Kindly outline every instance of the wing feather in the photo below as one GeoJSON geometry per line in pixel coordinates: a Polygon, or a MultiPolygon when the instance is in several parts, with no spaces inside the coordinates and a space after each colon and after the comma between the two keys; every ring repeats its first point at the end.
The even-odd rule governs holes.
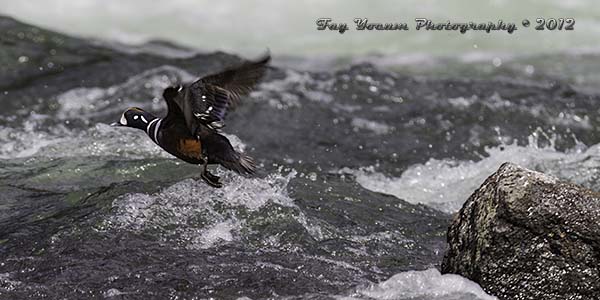
{"type": "Polygon", "coordinates": [[[206,76],[196,81],[206,85],[212,85],[227,91],[229,98],[229,105],[236,105],[238,102],[241,96],[248,94],[254,87],[264,76],[267,70],[267,65],[271,58],[269,51],[256,61],[248,61],[239,66],[225,70],[216,74],[206,76]]]}
{"type": "Polygon", "coordinates": [[[268,52],[258,60],[245,62],[238,66],[227,69],[221,72],[203,77],[188,85],[183,86],[180,88],[169,88],[169,97],[164,96],[169,106],[169,111],[174,110],[178,115],[182,115],[190,132],[195,135],[198,135],[199,130],[204,129],[214,130],[216,122],[222,122],[228,111],[235,107],[241,96],[248,94],[254,87],[264,76],[267,70],[267,65],[270,60],[270,55],[268,52]],[[175,104],[179,110],[170,108],[175,104]]]}

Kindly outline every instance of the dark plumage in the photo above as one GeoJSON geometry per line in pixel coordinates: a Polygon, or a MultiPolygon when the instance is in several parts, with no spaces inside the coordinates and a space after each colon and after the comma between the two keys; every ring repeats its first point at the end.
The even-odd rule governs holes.
{"type": "Polygon", "coordinates": [[[222,187],[219,177],[207,172],[206,164],[219,164],[240,174],[253,174],[256,167],[252,158],[241,153],[235,151],[227,138],[218,132],[224,126],[223,122],[227,112],[238,104],[241,96],[248,94],[253,88],[265,75],[270,56],[268,54],[258,60],[244,63],[239,66],[225,70],[219,73],[203,77],[190,84],[166,88],[163,93],[168,109],[167,115],[161,119],[139,108],[130,108],[124,112],[119,122],[112,124],[116,126],[126,126],[144,130],[153,141],[169,153],[186,162],[204,166],[200,177],[213,187],[222,187]]]}

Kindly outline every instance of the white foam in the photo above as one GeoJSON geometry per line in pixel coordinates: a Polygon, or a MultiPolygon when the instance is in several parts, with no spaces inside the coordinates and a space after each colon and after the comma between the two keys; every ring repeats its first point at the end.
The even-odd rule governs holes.
{"type": "Polygon", "coordinates": [[[523,167],[548,173],[592,187],[597,185],[593,179],[593,173],[600,165],[600,145],[593,146],[584,151],[580,149],[565,153],[556,150],[552,145],[545,147],[538,147],[536,139],[532,136],[528,146],[520,146],[515,144],[499,146],[486,149],[488,156],[476,161],[460,161],[449,159],[440,160],[431,159],[424,164],[413,165],[409,168],[399,177],[389,177],[375,171],[375,167],[367,167],[356,170],[345,168],[338,172],[343,173],[349,173],[355,175],[357,182],[363,187],[373,191],[389,194],[412,203],[421,203],[445,212],[451,213],[459,210],[464,202],[483,182],[490,175],[504,162],[512,162],[523,167]]]}
{"type": "Polygon", "coordinates": [[[76,118],[86,120],[93,116],[110,114],[114,114],[118,115],[127,108],[135,106],[149,108],[156,110],[162,109],[165,105],[162,100],[162,93],[165,88],[176,83],[192,81],[195,77],[183,70],[169,65],[166,65],[150,69],[131,77],[123,83],[104,88],[94,87],[76,88],[63,93],[57,96],[57,100],[60,105],[55,118],[62,119],[71,119],[76,118]],[[139,98],[134,98],[127,96],[132,94],[139,95],[144,95],[139,98]],[[159,101],[153,101],[153,99],[159,99],[159,101]]]}
{"type": "Polygon", "coordinates": [[[24,288],[24,286],[23,282],[16,280],[12,279],[11,277],[12,277],[10,273],[0,273],[0,283],[2,287],[0,290],[9,291],[7,292],[17,291],[23,288],[24,288]]]}
{"type": "Polygon", "coordinates": [[[310,73],[306,72],[296,71],[288,69],[284,78],[263,83],[260,85],[260,89],[251,93],[252,98],[267,100],[270,105],[279,109],[286,109],[296,107],[301,107],[304,100],[308,100],[327,104],[333,101],[333,96],[327,93],[333,87],[333,79],[327,80],[314,80],[310,73]],[[292,94],[290,91],[294,91],[292,94]]]}
{"type": "MultiPolygon", "coordinates": [[[[105,88],[94,87],[73,89],[57,96],[58,108],[56,115],[51,116],[32,113],[22,122],[21,126],[7,127],[0,126],[0,159],[36,157],[113,156],[124,158],[174,158],[149,140],[142,131],[133,128],[115,127],[99,123],[85,129],[70,128],[69,124],[75,119],[83,120],[86,124],[94,116],[113,116],[116,121],[125,109],[132,106],[139,106],[159,110],[166,106],[160,98],[164,88],[177,82],[191,81],[195,78],[185,71],[171,66],[163,66],[147,70],[131,77],[123,83],[105,88]],[[50,118],[63,122],[49,126],[46,122],[50,118]],[[125,96],[131,94],[148,96],[134,99],[125,96]]],[[[236,150],[243,151],[246,145],[235,135],[225,134],[236,150]]]]}
{"type": "Polygon", "coordinates": [[[393,127],[383,123],[365,119],[361,118],[353,118],[351,122],[351,124],[355,129],[356,130],[361,129],[368,130],[378,135],[381,135],[390,133],[393,129],[393,127]]]}
{"type": "Polygon", "coordinates": [[[481,99],[476,95],[466,98],[465,97],[449,98],[447,101],[453,106],[458,109],[467,110],[475,103],[479,103],[495,111],[506,109],[518,109],[534,116],[535,118],[547,120],[550,124],[563,126],[572,129],[579,128],[589,130],[593,128],[588,115],[584,114],[575,114],[561,111],[557,113],[550,110],[544,104],[538,104],[530,106],[521,106],[501,97],[496,91],[488,99],[481,99]]]}
{"type": "Polygon", "coordinates": [[[207,249],[212,247],[220,243],[224,243],[233,241],[233,233],[239,231],[242,227],[240,221],[232,218],[213,224],[207,228],[200,231],[199,234],[192,239],[192,244],[197,246],[197,248],[207,249]]]}
{"type": "Polygon", "coordinates": [[[130,128],[119,128],[100,123],[83,131],[71,130],[61,125],[50,128],[48,132],[34,129],[21,128],[17,129],[4,127],[0,127],[0,159],[32,157],[49,157],[53,158],[62,157],[87,156],[118,156],[124,158],[143,158],[156,157],[171,158],[172,156],[161,149],[150,140],[142,131],[130,128]]]}
{"type": "Polygon", "coordinates": [[[113,228],[131,230],[135,232],[144,232],[148,231],[175,246],[193,249],[206,249],[237,240],[246,223],[246,212],[257,211],[271,203],[279,206],[290,207],[296,211],[293,216],[314,238],[320,238],[320,228],[309,221],[302,211],[297,208],[287,193],[287,186],[290,180],[296,176],[296,172],[292,170],[286,176],[279,173],[271,174],[264,178],[247,178],[236,175],[231,172],[220,174],[224,186],[220,189],[211,188],[203,182],[189,179],[177,183],[155,194],[134,193],[121,196],[113,201],[113,212],[99,228],[103,230],[109,230],[113,228]]]}
{"type": "MultiPolygon", "coordinates": [[[[148,158],[175,158],[158,146],[140,130],[131,128],[114,127],[101,123],[84,130],[73,130],[60,125],[51,128],[47,131],[37,130],[37,125],[31,125],[32,121],[27,120],[21,128],[0,127],[0,159],[35,157],[57,158],[61,157],[92,156],[98,157],[107,156],[133,159],[148,158]]],[[[236,151],[242,151],[247,147],[238,137],[232,134],[225,134],[236,151]]]]}
{"type": "Polygon", "coordinates": [[[337,297],[341,299],[356,299],[360,298],[377,299],[384,299],[413,300],[417,299],[428,300],[463,300],[467,299],[478,300],[497,300],[497,298],[486,293],[482,289],[479,285],[463,277],[453,274],[446,274],[442,275],[437,269],[430,269],[422,271],[410,271],[397,274],[385,281],[378,284],[373,284],[367,288],[358,290],[355,294],[350,297],[337,297]]]}
{"type": "MultiPolygon", "coordinates": [[[[194,77],[182,69],[170,66],[159,66],[145,71],[131,77],[123,83],[105,88],[96,87],[76,88],[63,93],[56,97],[59,105],[57,112],[50,118],[64,122],[49,126],[44,122],[51,116],[31,113],[22,123],[20,127],[0,127],[0,158],[4,159],[36,156],[55,157],[78,156],[122,156],[131,158],[150,157],[171,157],[142,135],[140,131],[130,128],[116,128],[103,124],[89,124],[93,127],[85,129],[70,129],[68,124],[77,118],[88,124],[93,117],[100,116],[114,116],[115,122],[125,109],[132,106],[145,107],[154,110],[164,109],[165,105],[160,98],[164,88],[177,82],[192,81],[194,77]],[[133,100],[127,95],[140,95],[133,100]]],[[[233,146],[243,150],[244,145],[238,138],[232,135],[227,136],[232,139],[233,146]]]]}
{"type": "Polygon", "coordinates": [[[472,104],[476,103],[478,99],[476,96],[473,96],[469,98],[461,97],[453,98],[449,98],[447,101],[453,106],[457,108],[466,109],[468,109],[472,104]]]}
{"type": "Polygon", "coordinates": [[[115,288],[112,288],[107,290],[103,293],[104,298],[109,298],[116,297],[121,295],[128,294],[123,292],[115,288]]]}

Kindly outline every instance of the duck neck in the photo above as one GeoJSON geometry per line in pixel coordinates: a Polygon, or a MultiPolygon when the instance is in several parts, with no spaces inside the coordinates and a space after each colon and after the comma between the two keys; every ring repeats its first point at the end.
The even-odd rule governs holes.
{"type": "Polygon", "coordinates": [[[158,139],[158,135],[162,121],[162,118],[155,117],[148,123],[145,130],[149,137],[157,144],[159,144],[158,139]]]}

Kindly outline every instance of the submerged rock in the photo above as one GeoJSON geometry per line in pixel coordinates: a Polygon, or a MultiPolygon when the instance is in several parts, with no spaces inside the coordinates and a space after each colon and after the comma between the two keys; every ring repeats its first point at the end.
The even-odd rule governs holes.
{"type": "Polygon", "coordinates": [[[487,292],[502,299],[599,299],[600,291],[600,207],[599,194],[576,185],[560,181],[553,177],[505,163],[469,198],[453,221],[448,232],[449,249],[443,261],[442,272],[459,274],[479,283],[487,292]]]}

